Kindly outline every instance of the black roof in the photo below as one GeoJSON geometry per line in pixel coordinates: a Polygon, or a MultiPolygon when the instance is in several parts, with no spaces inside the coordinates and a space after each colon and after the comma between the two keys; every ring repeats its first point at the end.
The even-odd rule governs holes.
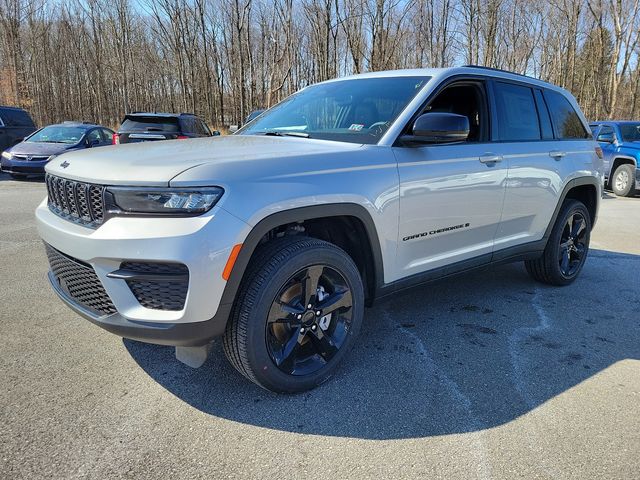
{"type": "Polygon", "coordinates": [[[128,113],[124,116],[131,116],[164,117],[170,117],[177,118],[183,116],[197,116],[192,113],[173,113],[151,112],[145,112],[137,111],[135,112],[128,113]]]}
{"type": "Polygon", "coordinates": [[[21,111],[25,111],[24,109],[19,107],[5,106],[0,105],[0,109],[11,110],[21,111]]]}

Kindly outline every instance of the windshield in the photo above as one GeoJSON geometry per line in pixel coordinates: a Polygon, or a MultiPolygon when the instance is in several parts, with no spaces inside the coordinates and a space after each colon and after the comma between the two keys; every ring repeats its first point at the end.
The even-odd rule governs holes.
{"type": "Polygon", "coordinates": [[[427,82],[430,77],[387,77],[337,81],[311,86],[289,97],[254,120],[238,131],[239,135],[286,135],[364,144],[375,144],[407,105],[427,82]]]}
{"type": "Polygon", "coordinates": [[[87,129],[80,127],[54,126],[48,126],[50,127],[45,127],[34,134],[26,140],[27,142],[48,143],[56,143],[75,144],[79,142],[87,129]]]}
{"type": "Polygon", "coordinates": [[[619,126],[623,141],[628,142],[640,141],[640,123],[626,123],[619,126]]]}

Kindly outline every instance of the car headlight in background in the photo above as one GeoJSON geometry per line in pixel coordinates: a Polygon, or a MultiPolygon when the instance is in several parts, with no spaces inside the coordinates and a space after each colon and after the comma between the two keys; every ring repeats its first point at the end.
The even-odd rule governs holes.
{"type": "Polygon", "coordinates": [[[3,151],[1,154],[2,158],[9,160],[11,160],[13,158],[13,154],[7,151],[3,151]]]}
{"type": "Polygon", "coordinates": [[[188,188],[153,188],[109,187],[106,193],[111,194],[116,214],[118,210],[125,213],[154,214],[195,215],[203,213],[211,209],[217,202],[223,194],[223,189],[218,187],[188,188]]]}

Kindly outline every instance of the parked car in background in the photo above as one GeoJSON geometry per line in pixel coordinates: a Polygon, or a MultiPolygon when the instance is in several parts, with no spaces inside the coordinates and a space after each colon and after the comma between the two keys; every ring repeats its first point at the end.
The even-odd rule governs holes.
{"type": "Polygon", "coordinates": [[[70,308],[108,331],[136,340],[175,346],[177,358],[194,367],[204,364],[211,340],[220,335],[227,358],[240,373],[262,387],[279,392],[305,391],[327,380],[357,340],[366,304],[415,284],[494,263],[523,260],[530,275],[539,282],[561,286],[576,280],[588,256],[591,227],[595,224],[602,191],[602,154],[574,97],[559,87],[525,76],[479,67],[376,72],[333,80],[307,87],[265,112],[234,135],[183,142],[124,146],[68,156],[47,166],[47,197],[36,210],[37,224],[49,258],[51,287],[70,308]]]}
{"type": "Polygon", "coordinates": [[[35,124],[28,113],[24,110],[19,108],[0,106],[0,153],[20,142],[36,130],[35,124]]]}
{"type": "Polygon", "coordinates": [[[2,153],[1,164],[2,171],[9,173],[14,177],[19,177],[36,174],[44,174],[44,168],[47,163],[59,155],[68,151],[110,145],[113,133],[111,129],[93,123],[71,122],[64,123],[47,126],[37,131],[20,142],[2,153]]]}
{"type": "Polygon", "coordinates": [[[606,187],[612,190],[617,196],[633,196],[640,188],[640,170],[638,166],[640,162],[640,122],[636,121],[604,121],[590,123],[593,134],[603,149],[606,187]]]}
{"type": "Polygon", "coordinates": [[[117,133],[112,136],[112,144],[135,143],[139,142],[194,138],[221,135],[218,131],[211,131],[202,119],[193,114],[185,113],[176,114],[168,113],[154,113],[135,112],[126,115],[117,133]]]}

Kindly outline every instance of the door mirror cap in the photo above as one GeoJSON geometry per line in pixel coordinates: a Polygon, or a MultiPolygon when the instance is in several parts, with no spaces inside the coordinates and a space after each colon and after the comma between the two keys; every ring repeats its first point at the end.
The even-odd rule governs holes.
{"type": "Polygon", "coordinates": [[[211,134],[213,135],[211,136],[219,136],[222,134],[217,130],[213,130],[211,134]]]}
{"type": "Polygon", "coordinates": [[[468,137],[470,130],[469,119],[465,116],[451,113],[441,112],[430,112],[422,115],[415,120],[412,130],[412,135],[406,135],[401,138],[404,142],[423,143],[448,143],[465,141],[468,137]]]}
{"type": "Polygon", "coordinates": [[[597,140],[598,142],[614,144],[615,142],[615,137],[613,133],[606,133],[598,135],[597,140]]]}

